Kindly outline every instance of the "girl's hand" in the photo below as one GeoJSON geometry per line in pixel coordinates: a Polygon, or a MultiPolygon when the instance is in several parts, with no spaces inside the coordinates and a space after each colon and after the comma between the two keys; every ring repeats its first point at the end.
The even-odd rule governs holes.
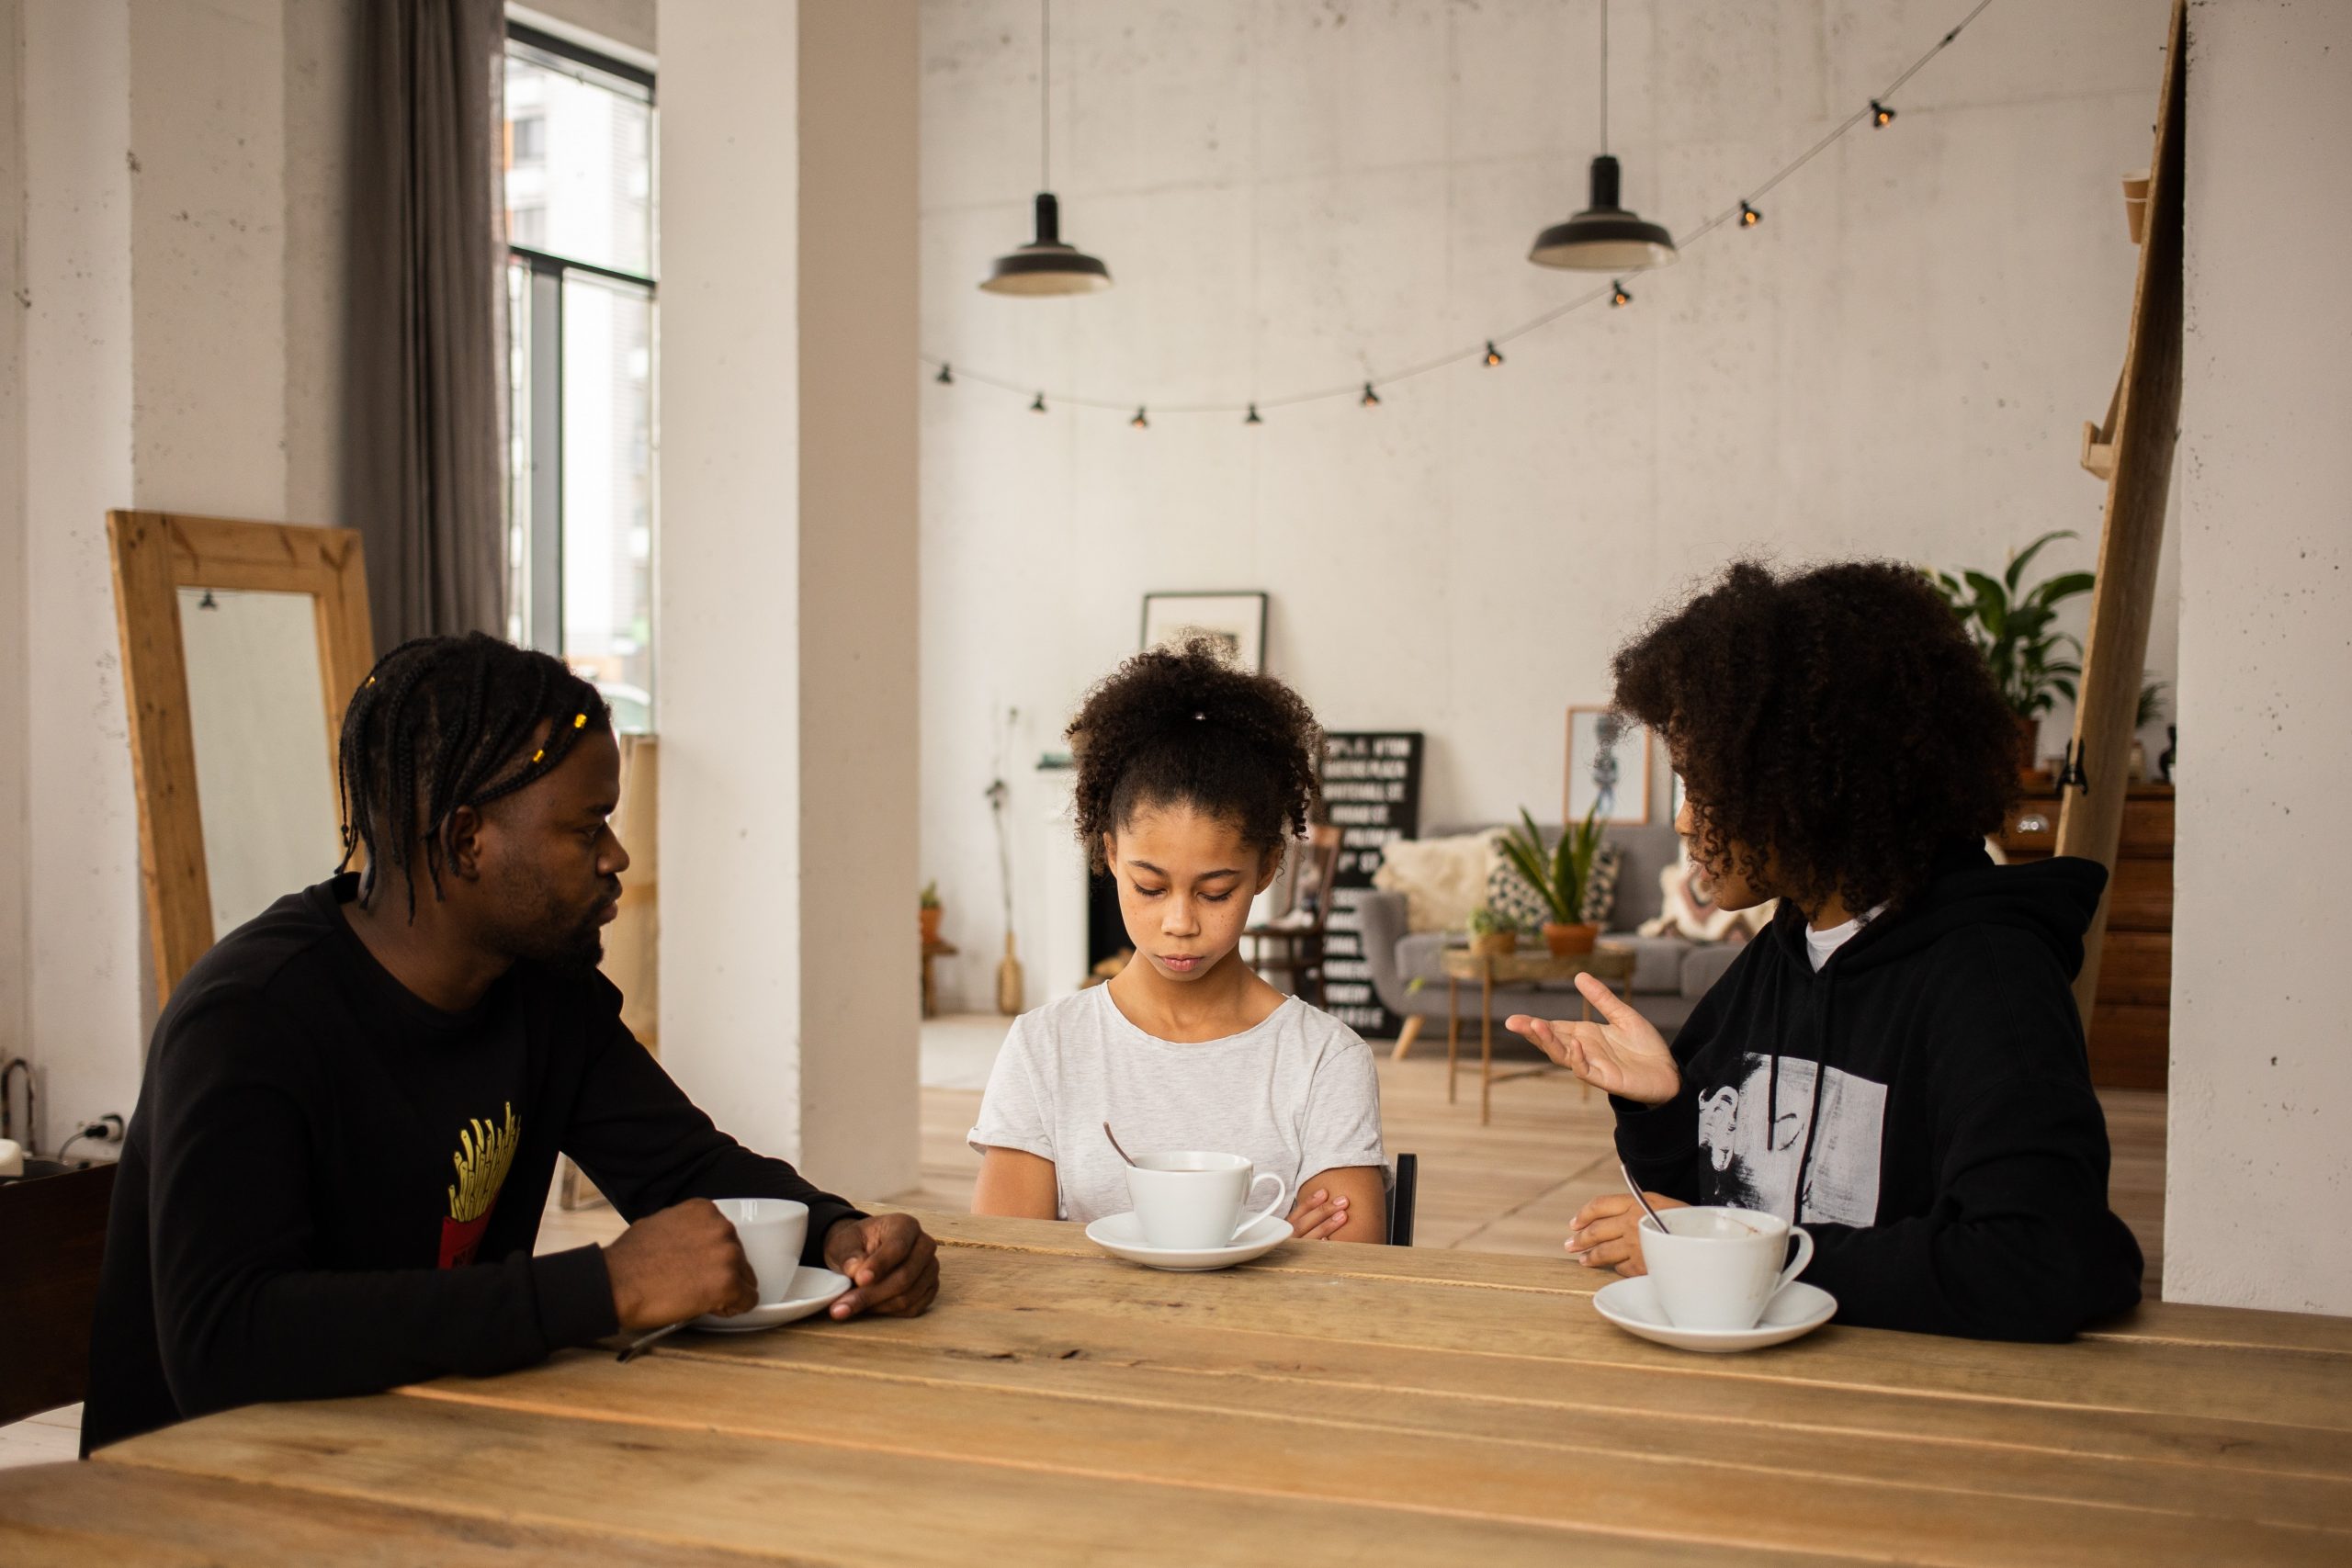
{"type": "Polygon", "coordinates": [[[1299,1198],[1289,1217],[1295,1239],[1329,1240],[1348,1223],[1350,1200],[1345,1196],[1331,1198],[1327,1189],[1318,1189],[1299,1198]]]}
{"type": "Polygon", "coordinates": [[[1579,974],[1576,985],[1599,1013],[1602,1022],[1546,1021],[1521,1014],[1508,1018],[1506,1027],[1535,1043],[1552,1060],[1569,1068],[1578,1078],[1606,1092],[1649,1106],[1672,1101],[1679,1089],[1679,1072],[1669,1049],[1656,1027],[1590,974],[1579,974]]]}
{"type": "MultiPolygon", "coordinates": [[[[1639,1223],[1645,1215],[1632,1194],[1621,1192],[1597,1198],[1577,1213],[1564,1245],[1571,1258],[1593,1269],[1611,1269],[1628,1278],[1646,1272],[1641,1247],[1639,1223]]],[[[1645,1194],[1651,1206],[1659,1210],[1690,1206],[1657,1192],[1645,1194]]]]}

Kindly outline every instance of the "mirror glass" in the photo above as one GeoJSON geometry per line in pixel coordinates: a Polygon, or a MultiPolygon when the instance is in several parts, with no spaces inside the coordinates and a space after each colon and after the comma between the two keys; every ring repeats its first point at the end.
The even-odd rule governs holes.
{"type": "Polygon", "coordinates": [[[216,942],[285,895],[325,878],[340,857],[339,817],[324,727],[326,712],[314,598],[307,592],[177,589],[206,863],[216,942]]]}

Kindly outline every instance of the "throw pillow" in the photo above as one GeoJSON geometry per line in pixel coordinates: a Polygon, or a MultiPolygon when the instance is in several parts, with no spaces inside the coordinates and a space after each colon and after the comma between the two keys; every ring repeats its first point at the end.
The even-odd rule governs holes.
{"type": "Polygon", "coordinates": [[[1372,881],[1380,890],[1405,893],[1408,900],[1408,931],[1414,933],[1461,931],[1486,897],[1490,867],[1498,857],[1494,847],[1497,830],[1452,838],[1394,841],[1384,847],[1382,863],[1372,881]]]}
{"type": "MultiPolygon", "coordinates": [[[[1550,921],[1549,906],[1509,859],[1498,853],[1487,881],[1485,904],[1521,931],[1532,931],[1550,921]]],[[[1582,910],[1583,921],[1605,926],[1613,908],[1623,856],[1622,847],[1605,840],[1599,848],[1588,881],[1582,910]]]]}
{"type": "Polygon", "coordinates": [[[1770,902],[1748,910],[1725,909],[1715,904],[1712,884],[1689,861],[1687,852],[1675,863],[1660,872],[1661,914],[1640,925],[1639,933],[1646,936],[1677,935],[1694,942],[1738,943],[1747,940],[1770,921],[1775,905],[1770,902]]]}

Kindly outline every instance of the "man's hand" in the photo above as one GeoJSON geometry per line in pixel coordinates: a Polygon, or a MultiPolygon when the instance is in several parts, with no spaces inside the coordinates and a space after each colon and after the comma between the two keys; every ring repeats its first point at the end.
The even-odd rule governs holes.
{"type": "MultiPolygon", "coordinates": [[[[1563,1243],[1571,1258],[1593,1269],[1613,1268],[1621,1276],[1631,1277],[1647,1272],[1642,1255],[1639,1224],[1644,1216],[1642,1209],[1631,1194],[1621,1192],[1600,1196],[1584,1207],[1573,1220],[1571,1235],[1563,1243]]],[[[1645,1194],[1652,1208],[1660,1210],[1690,1206],[1654,1191],[1645,1194]]]]}
{"type": "Polygon", "coordinates": [[[1296,1239],[1324,1240],[1332,1239],[1348,1222],[1350,1200],[1344,1195],[1334,1198],[1323,1188],[1299,1198],[1288,1218],[1296,1239]]]}
{"type": "Polygon", "coordinates": [[[1649,1106],[1671,1102],[1680,1088],[1679,1071],[1668,1047],[1654,1025],[1589,974],[1579,974],[1576,982],[1582,995],[1598,1011],[1603,1022],[1550,1021],[1522,1014],[1510,1016],[1505,1026],[1536,1044],[1553,1061],[1568,1068],[1579,1078],[1609,1093],[1649,1106]]]}
{"type": "Polygon", "coordinates": [[[906,1213],[838,1221],[825,1235],[823,1252],[827,1267],[850,1278],[854,1288],[832,1304],[829,1312],[834,1319],[845,1319],[865,1313],[913,1317],[926,1311],[937,1294],[939,1277],[936,1243],[906,1213]]]}
{"type": "Polygon", "coordinates": [[[625,1331],[660,1327],[710,1313],[731,1314],[750,1310],[758,1301],[757,1280],[732,1225],[708,1200],[691,1199],[637,1221],[604,1250],[618,1326],[625,1331]]]}

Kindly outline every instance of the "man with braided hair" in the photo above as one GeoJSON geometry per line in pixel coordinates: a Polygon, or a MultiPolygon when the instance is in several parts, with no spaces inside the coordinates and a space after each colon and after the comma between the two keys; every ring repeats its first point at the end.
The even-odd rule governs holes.
{"type": "Polygon", "coordinates": [[[557,660],[477,635],[406,643],[379,663],[348,705],[339,753],[347,867],[227,935],[187,973],[160,1018],[118,1178],[94,1336],[83,1451],[237,1404],[366,1393],[447,1373],[491,1375],[605,1337],[754,1305],[754,1274],[714,1197],[771,1195],[808,1204],[808,1262],[851,1277],[832,1315],[922,1313],[938,1286],[934,1243],[906,1215],[870,1217],[714,1128],[619,1021],[620,995],[594,968],[629,859],[606,821],[617,804],[619,757],[605,703],[557,660]],[[611,1246],[532,1255],[558,1155],[570,1154],[631,1224],[611,1246]]]}

